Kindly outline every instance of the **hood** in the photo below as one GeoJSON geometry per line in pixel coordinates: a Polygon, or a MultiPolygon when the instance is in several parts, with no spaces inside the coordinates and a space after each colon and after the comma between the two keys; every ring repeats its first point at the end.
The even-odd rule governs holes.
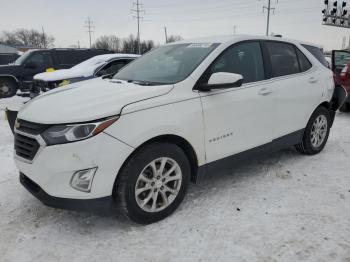
{"type": "Polygon", "coordinates": [[[39,80],[47,82],[65,80],[76,78],[85,77],[91,76],[94,72],[95,68],[87,68],[84,70],[64,69],[58,70],[51,72],[46,72],[35,75],[34,78],[35,80],[39,80]]]}
{"type": "Polygon", "coordinates": [[[52,124],[75,123],[97,120],[102,118],[120,114],[123,107],[129,104],[163,95],[171,91],[174,85],[152,86],[143,86],[123,81],[97,78],[92,80],[72,84],[62,88],[58,88],[37,97],[24,105],[19,112],[18,118],[32,122],[46,124],[52,124]]]}

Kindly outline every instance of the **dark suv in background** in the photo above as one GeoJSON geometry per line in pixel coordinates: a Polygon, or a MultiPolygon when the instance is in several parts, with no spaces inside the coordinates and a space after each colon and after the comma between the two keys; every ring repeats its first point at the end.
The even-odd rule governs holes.
{"type": "Polygon", "coordinates": [[[42,49],[40,50],[34,50],[26,52],[16,60],[13,64],[0,66],[0,98],[10,97],[16,94],[17,90],[28,91],[31,87],[33,83],[33,76],[37,74],[48,70],[65,69],[69,68],[86,60],[97,55],[112,53],[111,51],[100,49],[42,49]]]}

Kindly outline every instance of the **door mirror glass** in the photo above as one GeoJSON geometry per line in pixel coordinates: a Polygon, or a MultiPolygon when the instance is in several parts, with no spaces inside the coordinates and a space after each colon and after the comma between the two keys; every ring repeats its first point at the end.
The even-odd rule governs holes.
{"type": "Polygon", "coordinates": [[[218,72],[213,74],[212,74],[207,84],[204,84],[200,86],[200,90],[203,91],[209,91],[213,89],[222,89],[240,87],[243,83],[243,76],[239,74],[223,72],[218,72]]]}

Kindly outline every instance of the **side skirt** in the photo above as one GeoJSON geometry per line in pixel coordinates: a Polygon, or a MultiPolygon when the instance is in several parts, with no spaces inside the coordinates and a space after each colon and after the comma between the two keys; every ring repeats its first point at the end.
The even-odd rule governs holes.
{"type": "Polygon", "coordinates": [[[288,147],[293,146],[299,143],[302,139],[305,129],[300,130],[276,139],[271,142],[254,148],[231,156],[218,160],[208,163],[202,166],[198,167],[197,177],[195,178],[195,182],[197,183],[206,178],[211,176],[216,173],[226,173],[232,170],[234,166],[240,165],[252,160],[252,158],[256,158],[260,157],[265,154],[275,152],[288,147]]]}

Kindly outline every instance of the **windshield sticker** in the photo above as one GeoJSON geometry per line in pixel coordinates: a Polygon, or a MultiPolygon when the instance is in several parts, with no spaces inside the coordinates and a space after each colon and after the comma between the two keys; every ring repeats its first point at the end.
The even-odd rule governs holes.
{"type": "Polygon", "coordinates": [[[188,45],[187,48],[208,48],[212,46],[212,43],[195,43],[188,45]]]}

